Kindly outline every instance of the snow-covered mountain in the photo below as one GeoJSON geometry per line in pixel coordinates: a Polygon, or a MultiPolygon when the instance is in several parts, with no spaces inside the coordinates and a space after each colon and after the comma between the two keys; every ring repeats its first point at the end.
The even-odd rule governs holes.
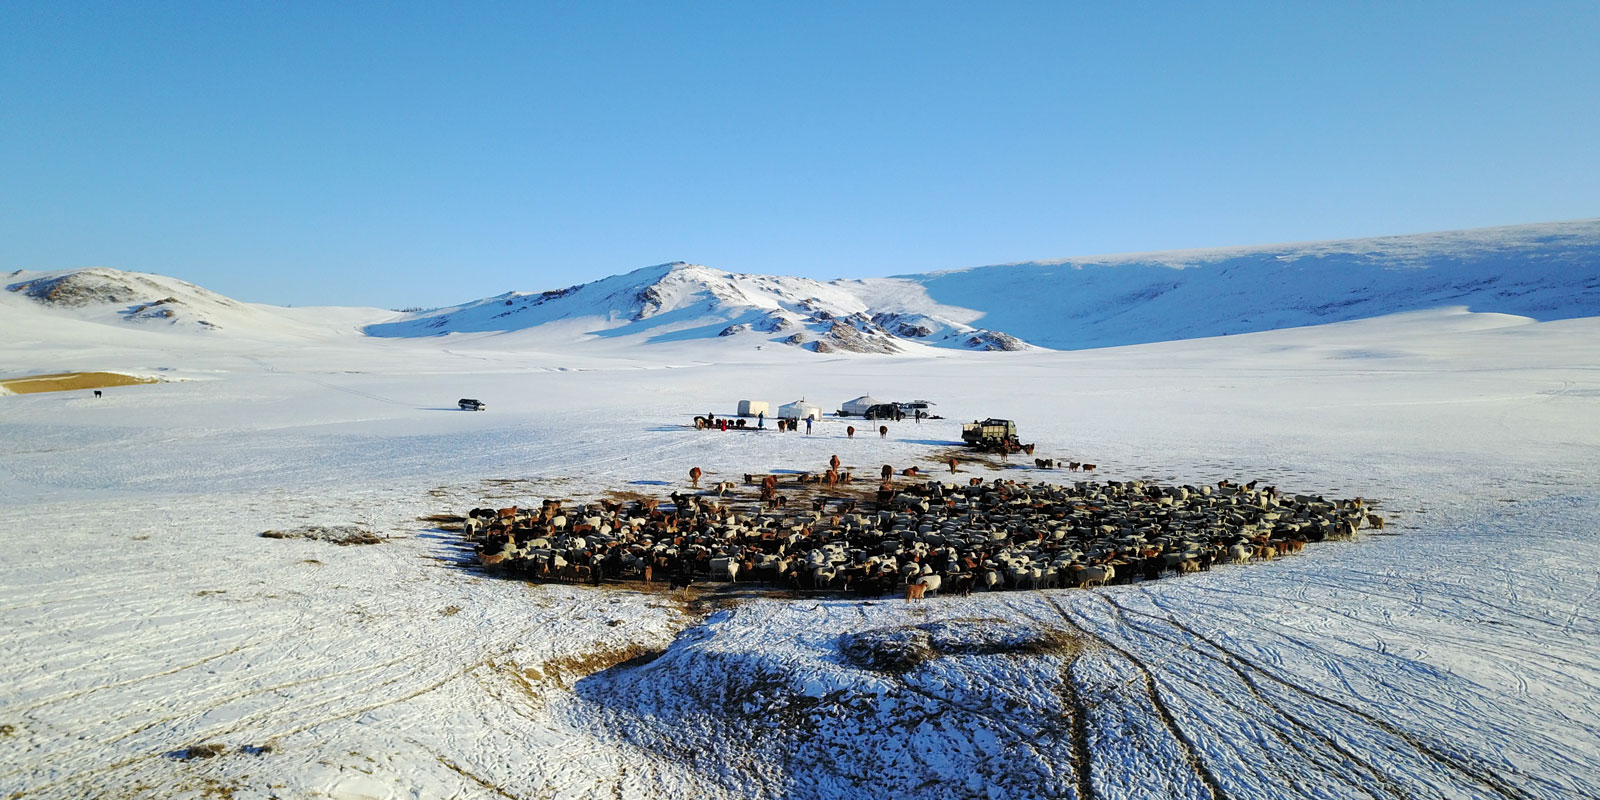
{"type": "Polygon", "coordinates": [[[189,283],[169,277],[96,267],[86,269],[12,273],[5,287],[7,291],[26,297],[48,308],[70,310],[80,317],[95,321],[119,321],[148,325],[178,326],[213,331],[221,326],[217,320],[227,320],[251,310],[244,304],[189,283]]]}
{"type": "Polygon", "coordinates": [[[514,292],[366,327],[368,334],[387,337],[558,328],[580,338],[639,336],[644,343],[730,336],[736,341],[781,342],[820,351],[896,352],[918,344],[977,350],[1074,349],[1213,336],[1328,323],[1445,306],[1547,319],[1600,315],[1600,220],[1583,221],[1368,239],[1081,258],[990,266],[877,279],[820,281],[803,278],[732,273],[682,262],[651,267],[587,284],[541,293],[514,292]]]}
{"type": "Polygon", "coordinates": [[[1077,349],[1215,336],[1330,323],[1445,306],[1466,306],[1470,311],[1504,313],[1544,320],[1600,315],[1600,219],[1354,240],[1065,259],[953,270],[850,283],[860,297],[878,307],[932,315],[999,330],[1044,348],[1077,349]]]}
{"type": "Polygon", "coordinates": [[[678,262],[648,267],[586,284],[540,293],[512,292],[455,306],[414,313],[399,320],[367,326],[366,333],[386,337],[514,331],[546,326],[586,337],[637,337],[644,343],[725,337],[736,342],[775,342],[824,353],[838,351],[900,353],[908,341],[978,350],[1022,349],[1027,346],[1000,332],[985,330],[932,314],[903,315],[873,307],[843,281],[827,283],[807,278],[731,273],[705,266],[678,262]]]}
{"type": "Polygon", "coordinates": [[[179,332],[260,337],[315,336],[330,332],[354,333],[359,324],[394,315],[379,309],[293,308],[242,302],[176,278],[100,267],[46,271],[17,271],[4,275],[0,303],[8,327],[48,326],[55,330],[64,325],[78,329],[84,323],[116,326],[119,330],[146,333],[179,332]]]}
{"type": "Polygon", "coordinates": [[[814,352],[927,353],[929,347],[970,350],[1079,349],[1243,333],[1344,321],[1449,306],[1542,319],[1600,316],[1600,220],[1570,222],[1355,240],[1096,257],[1011,264],[870,279],[821,281],[797,277],[736,273],[680,262],[653,266],[571,287],[541,292],[514,291],[457,305],[396,315],[379,309],[289,309],[238,302],[174,278],[100,268],[11,274],[0,302],[102,323],[143,329],[291,333],[310,328],[389,339],[461,334],[494,339],[497,347],[515,350],[705,342],[724,350],[786,345],[814,352]]]}

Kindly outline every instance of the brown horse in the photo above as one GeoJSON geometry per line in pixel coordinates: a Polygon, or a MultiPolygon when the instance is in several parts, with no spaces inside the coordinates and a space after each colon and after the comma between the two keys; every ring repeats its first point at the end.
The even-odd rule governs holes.
{"type": "Polygon", "coordinates": [[[847,438],[853,438],[855,431],[854,426],[847,426],[847,438]]]}
{"type": "Polygon", "coordinates": [[[952,474],[956,473],[959,465],[959,460],[953,457],[949,459],[948,463],[952,474]]]}
{"type": "Polygon", "coordinates": [[[702,470],[698,467],[692,467],[689,472],[689,476],[691,479],[693,488],[698,488],[699,481],[703,474],[702,470]]]}
{"type": "Polygon", "coordinates": [[[880,425],[879,430],[880,438],[886,437],[888,430],[887,425],[880,425]]]}
{"type": "Polygon", "coordinates": [[[837,455],[831,456],[829,461],[830,467],[836,470],[841,465],[841,461],[837,455]]]}
{"type": "Polygon", "coordinates": [[[885,464],[881,469],[881,475],[884,480],[888,480],[892,478],[894,474],[894,470],[891,465],[885,464]]]}

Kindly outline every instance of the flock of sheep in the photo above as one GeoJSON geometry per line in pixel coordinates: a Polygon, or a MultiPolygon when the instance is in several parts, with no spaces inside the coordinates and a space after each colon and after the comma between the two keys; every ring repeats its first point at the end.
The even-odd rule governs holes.
{"type": "MultiPolygon", "coordinates": [[[[904,591],[908,599],[938,592],[1085,587],[1209,570],[1214,564],[1266,560],[1298,552],[1308,543],[1352,537],[1363,526],[1382,528],[1383,522],[1361,499],[1331,500],[1222,481],[1213,486],[1164,486],[1142,481],[1075,482],[1066,485],[973,479],[965,485],[928,480],[896,488],[887,477],[872,498],[819,497],[802,509],[778,502],[764,489],[760,507],[739,507],[717,495],[673,493],[669,499],[592,503],[568,509],[559,501],[545,501],[540,508],[473,509],[462,527],[483,565],[540,579],[598,583],[603,580],[666,580],[677,586],[700,580],[755,582],[793,589],[834,589],[873,595],[904,591]]],[[[769,487],[776,476],[758,476],[769,487]]]]}

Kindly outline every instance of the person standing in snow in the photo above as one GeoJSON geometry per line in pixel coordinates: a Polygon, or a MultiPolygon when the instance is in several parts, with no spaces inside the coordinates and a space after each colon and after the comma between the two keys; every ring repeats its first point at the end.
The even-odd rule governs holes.
{"type": "Polygon", "coordinates": [[[810,435],[812,431],[813,418],[807,415],[806,420],[806,434],[810,435]]]}
{"type": "Polygon", "coordinates": [[[764,429],[764,412],[758,412],[758,429],[764,429]]]}

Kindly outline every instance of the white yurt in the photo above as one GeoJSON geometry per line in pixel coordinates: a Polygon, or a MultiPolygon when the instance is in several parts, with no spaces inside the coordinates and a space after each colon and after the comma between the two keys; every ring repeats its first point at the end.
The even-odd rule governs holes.
{"type": "Polygon", "coordinates": [[[759,414],[771,414],[770,404],[766,401],[746,400],[739,400],[737,415],[741,417],[753,417],[759,414]]]}
{"type": "Polygon", "coordinates": [[[854,416],[863,416],[870,407],[874,405],[880,404],[880,401],[868,395],[864,395],[855,399],[845,402],[841,407],[840,411],[841,415],[854,416]]]}
{"type": "Polygon", "coordinates": [[[779,407],[778,416],[785,419],[799,419],[810,418],[820,421],[823,413],[821,408],[802,399],[779,407]]]}

